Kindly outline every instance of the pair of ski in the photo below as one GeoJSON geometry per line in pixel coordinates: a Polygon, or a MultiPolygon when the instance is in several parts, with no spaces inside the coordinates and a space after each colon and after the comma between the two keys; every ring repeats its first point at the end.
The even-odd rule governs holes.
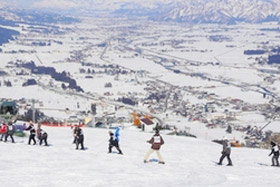
{"type": "MultiPolygon", "coordinates": [[[[212,162],[216,164],[214,165],[221,166],[223,165],[218,162],[213,161],[212,162]]],[[[227,166],[234,166],[232,165],[228,165],[230,164],[226,165],[227,166]]]]}
{"type": "Polygon", "coordinates": [[[280,167],[278,164],[278,166],[276,165],[271,165],[263,163],[257,163],[258,165],[263,166],[276,167],[280,167]]]}
{"type": "MultiPolygon", "coordinates": [[[[279,167],[280,169],[280,166],[275,165],[271,165],[264,163],[257,163],[258,165],[263,166],[275,167],[279,167]]],[[[217,162],[213,161],[213,163],[216,163],[214,164],[219,166],[222,165],[217,162]]],[[[229,166],[234,166],[232,165],[226,165],[229,166]]]]}

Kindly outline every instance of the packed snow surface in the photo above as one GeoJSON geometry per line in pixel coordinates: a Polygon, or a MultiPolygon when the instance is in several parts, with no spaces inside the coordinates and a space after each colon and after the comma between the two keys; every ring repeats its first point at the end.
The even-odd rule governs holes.
{"type": "MultiPolygon", "coordinates": [[[[163,135],[165,143],[160,150],[166,165],[158,164],[157,162],[143,163],[144,156],[151,146],[146,142],[153,134],[140,132],[134,129],[121,129],[120,146],[125,155],[114,154],[108,154],[108,129],[84,128],[86,150],[75,150],[75,145],[72,144],[73,138],[71,128],[42,127],[49,133],[49,142],[51,146],[28,145],[28,136],[24,138],[16,137],[16,144],[0,142],[0,155],[1,165],[0,169],[1,177],[1,186],[6,187],[18,187],[22,186],[27,187],[91,187],[96,186],[100,187],[104,186],[139,187],[148,186],[171,187],[197,187],[201,186],[218,187],[237,187],[235,186],[258,187],[275,186],[279,180],[279,168],[270,166],[269,150],[241,148],[232,148],[232,155],[231,155],[234,167],[226,166],[228,160],[224,159],[223,166],[217,166],[214,162],[218,161],[221,154],[222,146],[218,144],[207,141],[192,138],[163,135]]],[[[150,159],[157,159],[156,154],[154,152],[150,159]]]]}

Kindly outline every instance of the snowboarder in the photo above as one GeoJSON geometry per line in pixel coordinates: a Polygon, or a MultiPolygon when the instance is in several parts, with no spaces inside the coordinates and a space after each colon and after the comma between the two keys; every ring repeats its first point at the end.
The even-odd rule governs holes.
{"type": "Polygon", "coordinates": [[[7,137],[8,139],[9,135],[12,141],[12,143],[15,143],[13,136],[14,132],[15,132],[15,128],[13,124],[11,123],[13,122],[8,122],[8,124],[5,138],[5,142],[7,142],[7,137]]]}
{"type": "Polygon", "coordinates": [[[221,153],[222,153],[222,157],[221,155],[218,165],[222,165],[223,160],[226,156],[228,161],[227,167],[228,166],[232,166],[232,162],[230,157],[231,151],[231,147],[230,143],[226,137],[224,137],[222,144],[223,142],[223,149],[221,153]]]}
{"type": "Polygon", "coordinates": [[[108,153],[112,153],[112,148],[115,147],[119,152],[119,154],[123,154],[119,146],[119,143],[117,139],[119,135],[117,136],[116,137],[116,133],[115,131],[115,136],[114,138],[114,133],[110,131],[109,130],[109,135],[110,137],[109,142],[109,146],[108,150],[109,149],[108,153]]]}
{"type": "Polygon", "coordinates": [[[162,157],[159,151],[161,147],[164,143],[164,141],[162,137],[159,133],[159,131],[157,128],[156,131],[153,137],[148,141],[146,142],[152,144],[151,148],[146,154],[144,158],[144,163],[147,163],[148,161],[149,156],[154,152],[156,152],[156,153],[158,157],[159,161],[158,163],[161,164],[165,164],[165,162],[164,162],[162,157]]]}
{"type": "Polygon", "coordinates": [[[1,137],[0,141],[3,141],[3,139],[5,136],[7,130],[7,126],[4,122],[1,126],[1,137]]]}
{"type": "Polygon", "coordinates": [[[30,134],[28,143],[30,146],[31,140],[33,140],[33,145],[37,144],[36,143],[35,137],[36,133],[36,131],[34,126],[31,122],[30,125],[24,130],[29,131],[30,131],[30,134]]]}
{"type": "Polygon", "coordinates": [[[277,144],[275,142],[271,141],[272,150],[270,154],[269,155],[270,157],[273,153],[272,162],[272,166],[279,166],[279,160],[278,162],[279,156],[279,148],[277,144]]]}
{"type": "Polygon", "coordinates": [[[76,141],[76,149],[79,149],[79,145],[81,145],[81,148],[83,151],[84,147],[84,143],[83,145],[84,141],[84,137],[82,129],[79,127],[77,127],[76,134],[75,133],[76,141]]]}
{"type": "Polygon", "coordinates": [[[43,145],[42,144],[44,140],[45,146],[49,146],[48,145],[47,141],[48,135],[44,130],[40,128],[39,133],[39,134],[38,138],[40,142],[39,141],[39,145],[43,145]]]}

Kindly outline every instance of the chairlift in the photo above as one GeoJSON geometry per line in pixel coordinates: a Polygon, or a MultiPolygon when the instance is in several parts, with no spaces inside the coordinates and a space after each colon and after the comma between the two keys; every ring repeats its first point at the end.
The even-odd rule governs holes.
{"type": "Polygon", "coordinates": [[[14,101],[2,101],[4,102],[0,103],[0,117],[1,121],[15,121],[17,117],[18,113],[18,107],[14,101]]]}

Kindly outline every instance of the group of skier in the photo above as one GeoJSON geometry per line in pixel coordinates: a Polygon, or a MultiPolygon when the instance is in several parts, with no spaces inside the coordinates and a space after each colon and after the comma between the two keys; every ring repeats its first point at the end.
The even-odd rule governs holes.
{"type": "MultiPolygon", "coordinates": [[[[12,143],[15,143],[13,136],[16,130],[14,129],[16,129],[14,125],[11,121],[9,121],[7,126],[4,122],[1,126],[1,137],[0,141],[3,141],[3,137],[4,138],[4,142],[7,142],[9,136],[11,139],[12,143]]],[[[24,124],[24,130],[30,132],[28,143],[29,145],[31,144],[31,140],[33,141],[33,145],[37,144],[36,143],[36,138],[35,140],[36,135],[36,131],[34,126],[33,123],[30,122],[28,127],[27,128],[24,124]]],[[[39,141],[39,145],[42,145],[43,141],[45,144],[46,147],[48,145],[47,140],[48,135],[43,129],[39,128],[38,127],[37,133],[37,137],[39,141]]]]}
{"type": "MultiPolygon", "coordinates": [[[[232,161],[230,157],[231,151],[231,146],[229,141],[225,136],[222,142],[223,146],[222,154],[218,163],[216,164],[221,165],[222,165],[223,160],[226,156],[228,161],[227,167],[228,166],[233,166],[232,161]]],[[[272,160],[272,165],[270,166],[280,166],[279,163],[279,145],[273,141],[270,142],[272,148],[271,151],[271,153],[267,156],[269,156],[273,155],[272,160]]]]}
{"type": "Polygon", "coordinates": [[[37,137],[39,141],[39,145],[42,145],[43,141],[45,146],[48,146],[47,140],[48,136],[47,132],[45,132],[39,125],[39,127],[36,132],[36,130],[34,124],[31,122],[28,127],[23,130],[25,130],[30,132],[28,143],[29,145],[31,144],[31,140],[33,141],[33,145],[37,145],[35,144],[37,143],[35,137],[36,137],[36,133],[37,133],[37,137]]]}
{"type": "MultiPolygon", "coordinates": [[[[159,151],[161,147],[164,143],[163,137],[159,134],[159,128],[155,128],[155,133],[150,140],[146,142],[151,144],[151,148],[148,151],[144,157],[144,163],[147,163],[150,156],[153,152],[156,152],[158,159],[158,164],[165,164],[161,155],[159,151]]],[[[41,146],[43,142],[46,146],[48,145],[47,141],[48,135],[44,130],[39,127],[36,132],[34,124],[30,122],[27,128],[24,124],[24,130],[30,132],[28,143],[30,145],[32,140],[34,145],[37,143],[35,138],[37,133],[37,137],[41,146]]],[[[116,127],[114,134],[112,131],[109,131],[109,140],[108,153],[112,153],[113,146],[118,152],[118,154],[123,154],[119,144],[120,138],[119,139],[120,133],[120,127],[116,127]]],[[[13,136],[15,132],[15,127],[12,122],[9,121],[7,126],[4,122],[1,126],[1,137],[0,141],[7,142],[9,136],[13,144],[15,142],[13,136]]],[[[231,146],[229,141],[225,136],[222,142],[223,145],[222,154],[219,160],[218,165],[222,165],[224,158],[227,158],[228,162],[227,166],[233,166],[232,161],[230,157],[231,153],[231,146]]],[[[76,149],[80,149],[85,150],[84,143],[84,136],[82,128],[76,125],[73,129],[74,141],[72,142],[76,145],[76,149]]],[[[279,147],[276,142],[271,141],[271,145],[272,149],[269,156],[273,155],[272,160],[272,166],[279,166],[279,147]]]]}
{"type": "MultiPolygon", "coordinates": [[[[164,141],[162,137],[159,133],[159,131],[157,128],[156,131],[152,138],[150,140],[146,141],[151,144],[151,148],[147,153],[144,158],[144,163],[148,163],[148,159],[153,152],[156,152],[157,155],[159,160],[158,164],[165,164],[161,155],[159,151],[161,147],[164,143],[164,141]]],[[[116,127],[115,132],[109,131],[109,138],[108,153],[113,153],[112,150],[114,148],[119,152],[117,153],[122,155],[123,153],[119,145],[120,137],[119,139],[120,133],[120,128],[118,127],[116,127]]],[[[74,137],[73,144],[76,144],[76,149],[79,149],[79,145],[81,145],[81,150],[85,149],[84,146],[84,137],[82,129],[78,126],[75,126],[73,129],[73,135],[74,137]]]]}
{"type": "MultiPolygon", "coordinates": [[[[157,162],[160,164],[165,164],[161,155],[159,151],[161,147],[164,143],[164,141],[162,137],[159,133],[159,130],[157,129],[156,128],[156,132],[151,139],[146,142],[151,144],[151,148],[147,153],[144,158],[144,163],[148,163],[148,159],[153,152],[156,152],[159,161],[157,162]]],[[[109,137],[110,135],[109,142],[108,153],[112,153],[112,148],[114,147],[118,150],[118,154],[123,154],[123,153],[120,148],[119,143],[119,133],[120,129],[118,126],[115,130],[115,134],[111,131],[109,131],[109,137]]]]}
{"type": "Polygon", "coordinates": [[[11,123],[13,122],[8,122],[8,124],[7,126],[4,122],[1,126],[1,137],[0,142],[1,140],[2,142],[4,137],[4,142],[7,142],[8,137],[10,137],[12,141],[12,143],[15,143],[13,136],[13,135],[15,132],[15,128],[13,124],[11,123]]]}

